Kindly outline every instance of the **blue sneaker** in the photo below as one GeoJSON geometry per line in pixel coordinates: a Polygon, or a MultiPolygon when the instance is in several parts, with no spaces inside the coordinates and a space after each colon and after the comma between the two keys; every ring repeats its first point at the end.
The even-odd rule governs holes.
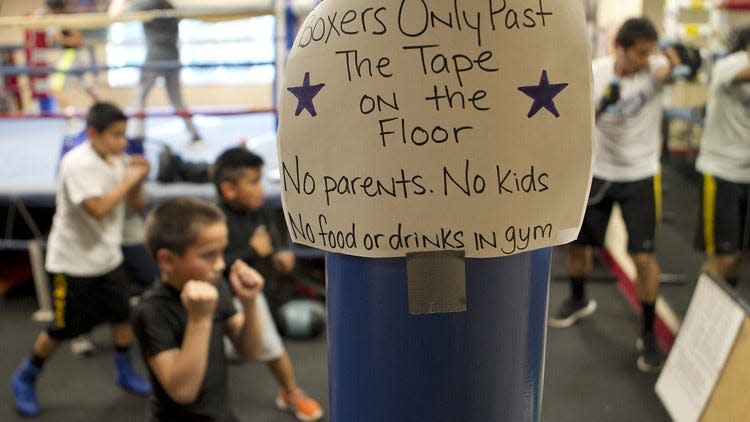
{"type": "Polygon", "coordinates": [[[151,393],[151,386],[148,380],[140,376],[134,371],[130,357],[128,353],[121,353],[119,352],[115,354],[116,372],[116,383],[125,390],[141,396],[149,396],[151,393]]]}
{"type": "Polygon", "coordinates": [[[30,417],[35,417],[40,415],[40,408],[36,396],[35,385],[37,377],[42,370],[34,366],[30,363],[29,359],[25,359],[12,377],[12,386],[14,397],[15,408],[21,416],[30,417]]]}

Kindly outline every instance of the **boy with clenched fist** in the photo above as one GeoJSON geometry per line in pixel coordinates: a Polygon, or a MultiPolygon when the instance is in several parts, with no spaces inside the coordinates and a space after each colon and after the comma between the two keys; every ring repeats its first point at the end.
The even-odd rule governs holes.
{"type": "Polygon", "coordinates": [[[150,374],[154,392],[152,403],[152,421],[194,420],[237,421],[228,404],[227,362],[224,351],[223,336],[228,335],[241,358],[254,359],[261,351],[261,334],[256,313],[256,296],[263,289],[264,280],[256,271],[240,260],[233,263],[228,272],[228,279],[245,312],[236,312],[229,286],[222,276],[225,269],[223,253],[227,243],[228,232],[223,213],[216,206],[200,200],[184,198],[170,200],[159,205],[149,215],[146,225],[146,243],[159,264],[162,278],[144,296],[134,313],[134,329],[150,374]]]}

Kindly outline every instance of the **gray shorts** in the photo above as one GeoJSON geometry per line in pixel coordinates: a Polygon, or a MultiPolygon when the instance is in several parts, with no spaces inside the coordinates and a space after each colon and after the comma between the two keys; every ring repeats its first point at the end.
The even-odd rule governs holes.
{"type": "MultiPolygon", "coordinates": [[[[263,345],[261,354],[257,360],[266,362],[280,358],[286,352],[280,336],[276,327],[265,296],[260,292],[256,297],[256,310],[262,332],[263,345]]],[[[235,306],[241,311],[242,307],[238,299],[234,298],[235,306]]],[[[227,342],[229,346],[232,342],[227,342]]]]}

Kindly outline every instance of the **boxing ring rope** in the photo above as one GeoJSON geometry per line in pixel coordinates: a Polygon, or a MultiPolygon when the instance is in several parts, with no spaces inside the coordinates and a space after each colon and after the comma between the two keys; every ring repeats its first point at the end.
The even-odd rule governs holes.
{"type": "MultiPolygon", "coordinates": [[[[216,107],[215,108],[202,110],[198,108],[194,108],[184,111],[151,111],[142,113],[126,112],[127,117],[145,118],[154,117],[188,117],[197,116],[228,117],[255,114],[277,113],[277,109],[273,107],[267,108],[231,108],[223,110],[216,107]]],[[[34,113],[12,112],[0,113],[0,121],[5,120],[30,120],[53,119],[66,119],[76,117],[81,118],[86,117],[84,113],[79,112],[71,114],[59,113],[42,113],[38,114],[34,113]]]]}
{"type": "Polygon", "coordinates": [[[275,11],[274,7],[264,6],[248,6],[246,7],[197,8],[184,8],[164,10],[156,10],[126,13],[116,16],[110,16],[106,13],[80,13],[45,15],[16,16],[0,17],[0,27],[12,27],[41,30],[51,27],[64,27],[74,29],[97,29],[106,27],[113,23],[135,21],[148,22],[154,19],[163,18],[193,19],[207,21],[218,21],[272,15],[275,11]]]}
{"type": "Polygon", "coordinates": [[[275,65],[275,61],[263,62],[237,62],[215,63],[192,63],[184,64],[174,61],[163,61],[146,64],[140,64],[136,63],[117,65],[103,65],[81,66],[72,67],[67,69],[60,69],[53,67],[13,66],[0,66],[0,75],[45,75],[57,73],[61,73],[78,75],[90,72],[108,71],[128,68],[132,68],[148,70],[169,70],[185,68],[210,68],[233,67],[246,67],[275,65]]]}

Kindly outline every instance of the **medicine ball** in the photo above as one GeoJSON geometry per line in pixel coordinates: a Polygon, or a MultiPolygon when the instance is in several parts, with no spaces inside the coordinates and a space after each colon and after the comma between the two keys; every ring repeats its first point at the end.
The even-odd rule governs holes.
{"type": "Polygon", "coordinates": [[[278,329],[281,334],[291,339],[304,340],[315,338],[324,331],[326,314],[325,308],[322,303],[308,299],[295,299],[286,303],[279,308],[276,316],[278,329]]]}

